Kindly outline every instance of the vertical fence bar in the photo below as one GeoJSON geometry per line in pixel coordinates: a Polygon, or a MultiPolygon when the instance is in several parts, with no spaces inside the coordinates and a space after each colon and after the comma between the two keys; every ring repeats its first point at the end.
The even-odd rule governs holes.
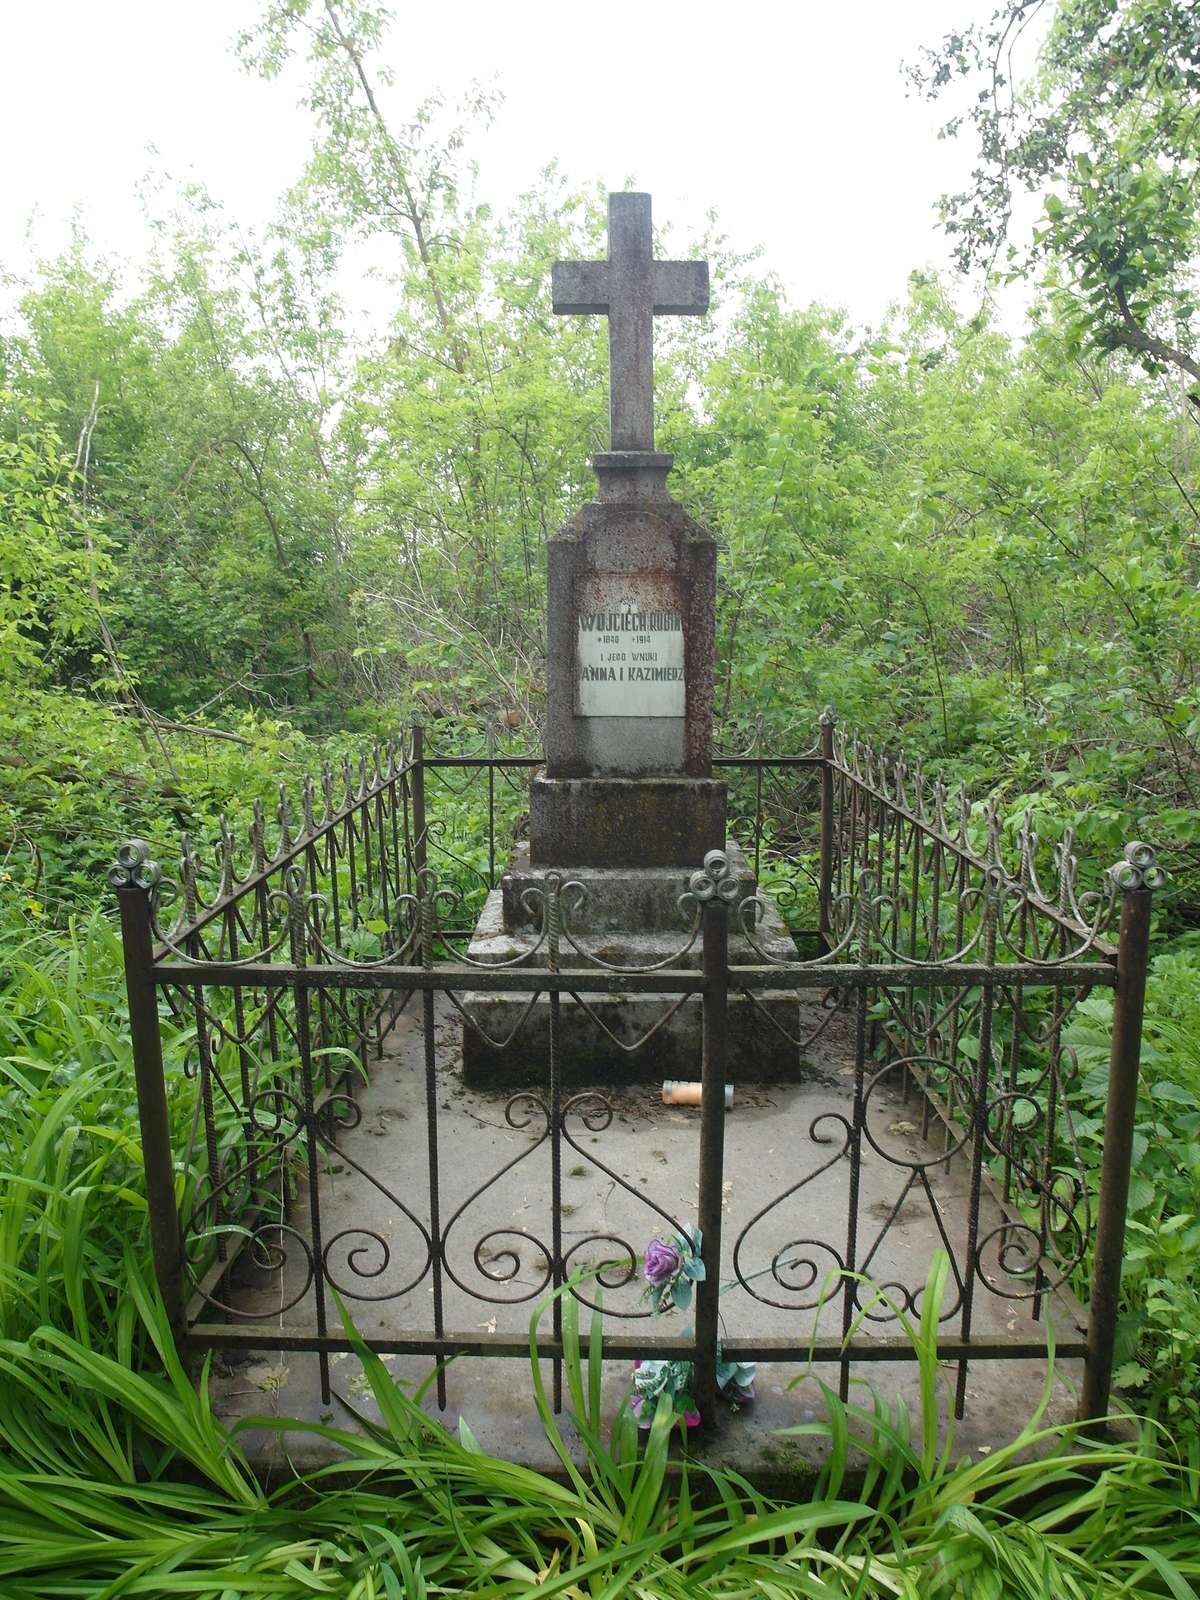
{"type": "MultiPolygon", "coordinates": [[[[961,1338],[964,1345],[969,1344],[972,1334],[973,1304],[979,1242],[984,1156],[989,1126],[989,1092],[992,1068],[995,985],[990,979],[981,986],[979,1021],[979,1040],[973,1088],[970,1184],[961,1309],[961,1338]]],[[[1003,914],[1002,889],[993,878],[985,884],[984,923],[982,959],[987,969],[995,968],[996,943],[999,920],[1003,914]]],[[[955,1391],[954,1415],[957,1420],[964,1416],[969,1359],[965,1354],[958,1362],[955,1391]]]]}
{"type": "Polygon", "coordinates": [[[488,809],[488,892],[496,887],[495,851],[495,731],[490,726],[487,733],[487,754],[488,758],[487,775],[488,809]]]}
{"type": "MultiPolygon", "coordinates": [[[[246,1045],[245,990],[240,984],[233,987],[234,1025],[236,1029],[243,1132],[247,1153],[252,1156],[255,1145],[255,1128],[251,1108],[253,1093],[252,1083],[257,1082],[257,1073],[251,1078],[251,1057],[246,1045]]],[[[239,954],[239,915],[236,905],[231,904],[224,915],[225,934],[229,959],[236,962],[239,954]]],[[[252,1161],[248,1175],[252,1190],[255,1182],[255,1168],[252,1161]]]]}
{"type": "MultiPolygon", "coordinates": [[[[322,1053],[324,1083],[328,1089],[332,1084],[332,1075],[329,1056],[326,1052],[333,1041],[333,1033],[330,1021],[329,1001],[326,989],[318,988],[318,1020],[317,1035],[322,1053]]],[[[304,849],[309,894],[314,906],[314,920],[320,916],[317,909],[321,878],[320,866],[316,846],[311,835],[304,849]]],[[[320,951],[314,947],[313,955],[318,962],[321,958],[320,951]]]]}
{"type": "MultiPolygon", "coordinates": [[[[966,911],[963,898],[968,870],[967,860],[960,855],[951,871],[956,905],[953,950],[963,949],[966,911]]],[[[960,986],[955,986],[950,1004],[949,1017],[949,1035],[945,1059],[952,1068],[957,1062],[962,1019],[961,1014],[963,991],[960,986]]],[[[946,1075],[946,1102],[949,1118],[954,1119],[958,1101],[958,1082],[953,1072],[946,1075]]],[[[948,1150],[953,1142],[949,1122],[943,1130],[943,1149],[948,1150]]],[[[951,1165],[948,1159],[943,1170],[949,1176],[951,1165]]]]}
{"type": "MultiPolygon", "coordinates": [[[[321,1208],[319,1147],[321,1134],[317,1109],[312,1055],[311,996],[307,985],[298,981],[292,985],[296,1024],[295,1038],[299,1056],[302,1124],[304,1129],[305,1170],[317,1335],[322,1345],[318,1357],[321,1403],[328,1405],[331,1398],[329,1354],[324,1345],[327,1335],[326,1279],[321,1208]]],[[[283,895],[286,899],[291,960],[298,970],[308,966],[308,902],[305,873],[297,864],[285,870],[283,895]]]]}
{"type": "Polygon", "coordinates": [[[855,895],[859,869],[858,844],[858,825],[861,791],[859,785],[851,778],[843,779],[843,789],[849,796],[849,840],[844,849],[846,865],[844,880],[841,886],[841,892],[852,900],[855,895]]]}
{"type": "MultiPolygon", "coordinates": [[[[865,1119],[865,1066],[868,1047],[868,989],[864,982],[858,986],[855,997],[855,1039],[853,1105],[848,1154],[850,1170],[847,1185],[847,1225],[844,1264],[842,1333],[843,1351],[839,1366],[839,1395],[844,1402],[848,1399],[852,1363],[846,1348],[852,1331],[857,1303],[856,1279],[862,1150],[865,1119]]],[[[870,965],[873,927],[873,881],[865,868],[859,877],[855,910],[855,957],[861,968],[870,965]]]]}
{"type": "Polygon", "coordinates": [[[834,866],[834,787],[833,758],[835,717],[832,708],[826,708],[820,719],[821,753],[820,843],[818,924],[822,953],[827,953],[833,946],[831,903],[834,866]]]}
{"type": "Polygon", "coordinates": [[[396,752],[393,746],[390,764],[391,778],[388,790],[388,802],[387,813],[390,824],[391,840],[392,892],[393,903],[405,892],[404,874],[405,862],[401,852],[400,826],[399,815],[402,804],[403,780],[396,772],[396,752]]]}
{"type": "MultiPolygon", "coordinates": [[[[429,1201],[434,1328],[436,1338],[440,1341],[445,1334],[443,1290],[444,1243],[440,1218],[440,1166],[438,1096],[436,1076],[435,1015],[435,997],[433,989],[422,990],[422,1036],[427,1130],[427,1170],[429,1201]]],[[[421,966],[427,973],[433,969],[435,939],[437,931],[437,877],[422,867],[417,883],[421,966]]],[[[436,1381],[438,1409],[446,1410],[447,1396],[444,1357],[439,1353],[436,1381]]],[[[419,739],[415,739],[416,749],[420,748],[419,739]]]]}
{"type": "Polygon", "coordinates": [[[144,841],[131,839],[121,850],[108,876],[118,895],[134,1069],[152,1251],[155,1274],[176,1342],[182,1341],[186,1328],[183,1292],[183,1254],[175,1187],[156,987],[153,977],[153,947],[151,891],[160,874],[144,841]]]}
{"type": "MultiPolygon", "coordinates": [[[[934,841],[931,850],[932,857],[929,926],[929,947],[926,953],[926,960],[935,961],[939,958],[941,946],[940,927],[943,847],[940,841],[934,841]]],[[[934,1057],[937,1039],[939,1008],[943,991],[932,987],[928,992],[927,1024],[924,1049],[927,1056],[934,1057]]],[[[929,1133],[932,1104],[927,1094],[922,1100],[921,1137],[927,1140],[929,1133]]],[[[924,1069],[926,1084],[932,1086],[930,1067],[924,1069]]],[[[947,1074],[946,1091],[948,1105],[952,1081],[947,1074]]]]}
{"type": "Polygon", "coordinates": [[[761,762],[762,750],[761,745],[762,721],[759,717],[755,743],[755,753],[758,758],[754,770],[755,800],[754,835],[754,870],[756,881],[761,877],[761,856],[763,829],[763,813],[762,792],[763,770],[761,762]]]}
{"type": "Polygon", "coordinates": [[[411,804],[412,792],[412,769],[407,764],[400,778],[403,833],[403,865],[401,881],[401,889],[404,893],[415,894],[415,859],[412,840],[411,804]]]}
{"type": "Polygon", "coordinates": [[[1134,842],[1126,847],[1125,859],[1110,871],[1111,880],[1122,895],[1107,1104],[1084,1379],[1079,1414],[1088,1421],[1104,1417],[1109,1406],[1132,1151],[1149,946],[1152,891],[1167,881],[1149,846],[1134,842]]]}
{"type": "MultiPolygon", "coordinates": [[[[728,902],[717,893],[702,902],[702,961],[703,989],[701,1118],[699,1164],[699,1221],[705,1278],[697,1285],[695,1327],[695,1399],[705,1428],[711,1428],[715,1422],[717,1386],[716,1373],[720,1282],[728,989],[728,902]]],[[[715,851],[706,859],[714,889],[728,869],[723,856],[714,862],[715,851]]]]}
{"type": "Polygon", "coordinates": [[[414,722],[412,729],[412,771],[411,778],[413,850],[413,877],[427,865],[427,840],[425,794],[424,739],[423,725],[414,722]]]}
{"type": "Polygon", "coordinates": [[[843,769],[840,758],[835,756],[836,787],[834,801],[835,847],[835,889],[838,897],[852,900],[857,867],[857,787],[843,769]]]}
{"type": "MultiPolygon", "coordinates": [[[[1046,1083],[1046,1105],[1041,1168],[1041,1179],[1044,1193],[1049,1197],[1053,1194],[1055,1141],[1057,1128],[1061,1058],[1061,1022],[1064,990],[1056,988],[1052,991],[1053,1023],[1047,1042],[1048,1060],[1046,1083]]],[[[1039,1223],[1039,1251],[1034,1280],[1035,1291],[1031,1303],[1031,1318],[1036,1322],[1041,1318],[1047,1275],[1043,1264],[1048,1254],[1053,1216],[1053,1201],[1051,1197],[1041,1208],[1039,1223]]]]}

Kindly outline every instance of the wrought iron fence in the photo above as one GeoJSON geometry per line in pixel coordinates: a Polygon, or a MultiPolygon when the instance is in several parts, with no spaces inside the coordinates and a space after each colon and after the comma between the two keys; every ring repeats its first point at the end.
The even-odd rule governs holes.
{"type": "MultiPolygon", "coordinates": [[[[795,1313],[794,1334],[725,1338],[726,1359],[835,1362],[844,1395],[855,1362],[909,1357],[909,1342],[873,1330],[917,1309],[922,1286],[883,1271],[890,1233],[908,1199],[923,1199],[952,1266],[939,1354],[958,1363],[957,1410],[962,1412],[969,1361],[1038,1355],[1045,1343],[979,1331],[978,1296],[1027,1297],[1036,1318],[1056,1288],[1080,1280],[1091,1244],[1089,1333],[1058,1348],[1084,1360],[1083,1414],[1100,1416],[1108,1402],[1129,1171],[1152,891],[1162,879],[1148,846],[1131,844],[1118,868],[1085,880],[1068,836],[1045,851],[1028,817],[1008,849],[999,815],[844,736],[826,716],[813,751],[787,758],[752,750],[716,762],[730,783],[730,813],[759,879],[783,905],[797,941],[794,958],[759,937],[767,908],[760,892],[745,896],[720,851],[681,879],[679,943],[663,959],[632,969],[588,941],[584,886],[549,872],[527,907],[537,932],[508,960],[478,960],[468,942],[485,895],[498,885],[537,757],[487,746],[475,753],[427,751],[420,727],[303,790],[297,813],[283,790],[273,827],[256,811],[244,863],[226,826],[210,857],[184,843],[178,883],[169,884],[141,840],[123,846],[110,878],[118,889],[155,1268],[178,1339],[190,1347],[316,1350],[327,1400],[330,1356],[351,1346],[330,1305],[399,1305],[421,1288],[431,1291],[430,1324],[372,1331],[368,1342],[385,1353],[527,1355],[526,1339],[457,1325],[447,1299],[517,1306],[563,1286],[611,1324],[649,1314],[619,1292],[635,1285],[639,1253],[625,1232],[564,1240],[563,1160],[605,1175],[650,1228],[682,1230],[682,1220],[603,1154],[614,1111],[598,1088],[570,1094],[563,1071],[563,1022],[606,1029],[604,997],[658,997],[662,1008],[622,1051],[642,1050],[681,1008],[701,1009],[703,1087],[697,1150],[698,1216],[705,1267],[691,1336],[605,1332],[605,1353],[694,1360],[701,1410],[710,1415],[716,1382],[729,1003],[758,1008],[801,1054],[840,1018],[847,1058],[845,1101],[791,1130],[791,1179],[740,1228],[727,1253],[734,1288],[748,1305],[795,1313]],[[436,1084],[438,1005],[482,1030],[479,997],[511,997],[511,1027],[489,1044],[526,1055],[529,1086],[506,1100],[506,1127],[527,1133],[526,1146],[463,1194],[446,1180],[457,1131],[436,1084]],[[408,1006],[419,1012],[424,1171],[403,1179],[349,1151],[364,1085],[408,1006]],[[1093,1203],[1073,1122],[1078,1069],[1067,1035],[1074,1010],[1094,988],[1116,991],[1102,1179],[1093,1203]],[[540,1150],[548,1155],[542,1223],[472,1229],[468,1218],[540,1150]],[[328,1224],[323,1170],[333,1158],[395,1219],[395,1231],[328,1224]],[[842,1219],[835,1231],[761,1248],[818,1183],[838,1182],[842,1219]],[[276,1275],[282,1291],[268,1325],[238,1297],[235,1274],[245,1262],[276,1275]],[[864,1163],[882,1164],[900,1185],[890,1210],[868,1220],[859,1196],[864,1163]],[[920,1106],[920,1147],[894,1136],[880,1102],[898,1088],[920,1106]],[[968,1174],[960,1217],[948,1218],[934,1184],[951,1163],[968,1174]],[[171,1141],[171,1096],[192,1104],[188,1136],[171,1141]],[[163,1034],[184,1057],[183,1078],[164,1072],[163,1034]],[[601,1258],[589,1279],[573,1275],[585,1248],[601,1258]],[[766,1002],[783,992],[795,1010],[766,1002]]],[[[561,1403],[562,1296],[555,1297],[545,1346],[561,1403]]]]}

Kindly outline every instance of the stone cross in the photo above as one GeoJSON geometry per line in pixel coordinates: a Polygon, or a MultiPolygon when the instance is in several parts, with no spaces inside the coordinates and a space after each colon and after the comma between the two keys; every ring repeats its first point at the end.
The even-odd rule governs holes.
{"type": "Polygon", "coordinates": [[[604,261],[555,262],[552,271],[552,302],[555,313],[609,316],[611,451],[653,452],[653,317],[658,314],[701,315],[709,308],[708,262],[653,260],[650,194],[621,192],[610,194],[608,206],[609,257],[604,261]]]}

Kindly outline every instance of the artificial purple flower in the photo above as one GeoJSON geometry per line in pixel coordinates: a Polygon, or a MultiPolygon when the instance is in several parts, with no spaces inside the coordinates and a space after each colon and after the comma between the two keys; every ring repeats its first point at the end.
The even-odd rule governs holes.
{"type": "Polygon", "coordinates": [[[673,1280],[679,1272],[681,1265],[681,1256],[678,1249],[653,1238],[646,1247],[644,1262],[644,1276],[648,1284],[653,1288],[661,1288],[673,1280]]]}

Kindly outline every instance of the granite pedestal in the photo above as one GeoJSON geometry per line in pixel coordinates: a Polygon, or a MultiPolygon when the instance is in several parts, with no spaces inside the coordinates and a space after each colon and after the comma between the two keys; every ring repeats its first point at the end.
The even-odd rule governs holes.
{"type": "MultiPolygon", "coordinates": [[[[699,936],[689,943],[693,917],[678,905],[691,873],[675,868],[554,866],[531,862],[528,846],[519,846],[499,887],[489,895],[468,951],[472,961],[510,965],[524,956],[532,970],[547,970],[547,948],[541,940],[541,893],[548,871],[584,887],[585,900],[572,910],[575,895],[564,886],[567,920],[559,958],[563,969],[640,968],[659,965],[698,971],[701,957],[699,936]]],[[[560,1068],[564,1085],[657,1083],[667,1078],[694,1080],[700,1077],[702,1009],[699,995],[678,1004],[678,997],[630,992],[583,994],[582,1001],[566,995],[560,1005],[560,1068]]],[[[477,1086],[545,1084],[549,1077],[549,1000],[538,998],[517,1028],[530,996],[476,992],[461,996],[467,1018],[463,1039],[464,1077],[477,1086]]],[[[808,1063],[781,1030],[803,1039],[822,1018],[819,1003],[809,992],[767,991],[751,997],[734,991],[729,996],[727,1074],[731,1082],[800,1081],[808,1063]]],[[[797,948],[770,897],[759,895],[763,911],[750,940],[731,919],[730,963],[746,965],[797,959],[797,948]]],[[[738,903],[755,892],[755,877],[739,845],[729,840],[725,850],[738,884],[738,903]]]]}

